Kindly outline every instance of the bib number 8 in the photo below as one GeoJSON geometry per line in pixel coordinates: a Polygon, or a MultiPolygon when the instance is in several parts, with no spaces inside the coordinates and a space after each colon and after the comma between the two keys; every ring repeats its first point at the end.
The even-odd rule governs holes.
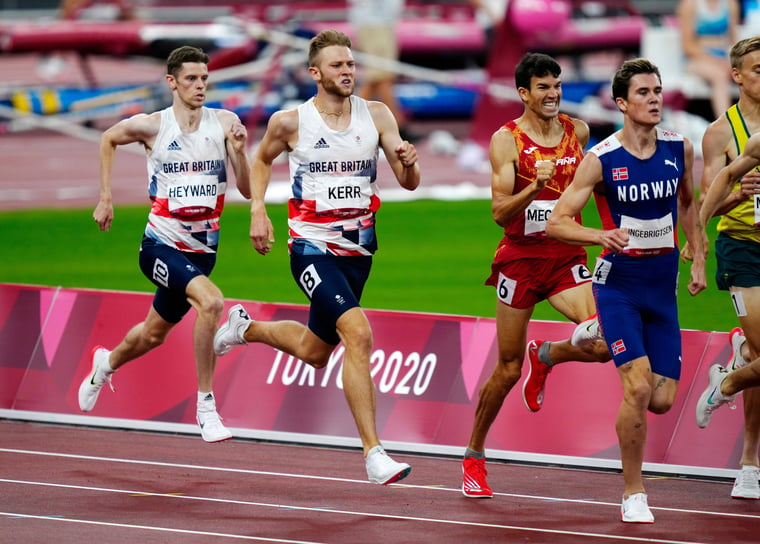
{"type": "Polygon", "coordinates": [[[314,265],[312,263],[302,272],[299,278],[299,283],[310,299],[311,299],[314,291],[322,281],[314,265]]]}

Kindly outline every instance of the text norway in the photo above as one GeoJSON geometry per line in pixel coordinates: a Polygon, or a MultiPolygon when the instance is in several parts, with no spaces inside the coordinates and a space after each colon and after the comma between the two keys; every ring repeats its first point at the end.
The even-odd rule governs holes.
{"type": "Polygon", "coordinates": [[[679,179],[669,179],[667,180],[661,180],[645,183],[617,186],[617,194],[618,200],[624,202],[633,202],[670,197],[676,194],[678,187],[679,179]]]}

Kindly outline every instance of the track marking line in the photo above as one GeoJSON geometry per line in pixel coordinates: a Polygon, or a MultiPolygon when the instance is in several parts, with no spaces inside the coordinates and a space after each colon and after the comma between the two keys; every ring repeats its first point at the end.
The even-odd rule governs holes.
{"type": "MultiPolygon", "coordinates": [[[[376,486],[375,484],[365,480],[314,475],[290,473],[223,467],[152,461],[75,454],[4,448],[0,448],[0,453],[7,453],[56,457],[82,460],[143,465],[204,471],[212,471],[263,476],[304,479],[358,484],[376,486]]],[[[582,504],[619,508],[621,504],[617,503],[587,499],[574,499],[546,496],[496,492],[494,496],[559,503],[582,504]]],[[[737,518],[760,519],[760,514],[749,514],[730,512],[719,512],[665,507],[649,506],[653,510],[737,518]]],[[[441,484],[410,484],[406,480],[397,484],[391,484],[387,487],[423,490],[445,491],[461,494],[461,488],[451,488],[441,484]]]]}
{"type": "MultiPolygon", "coordinates": [[[[693,541],[681,541],[651,538],[552,529],[524,526],[413,516],[385,514],[355,510],[327,509],[323,506],[315,507],[277,504],[271,503],[192,496],[180,496],[172,494],[144,492],[87,486],[15,480],[0,479],[0,482],[15,484],[110,493],[133,495],[137,494],[155,497],[237,505],[264,508],[282,509],[306,512],[325,513],[340,515],[404,521],[419,522],[455,526],[520,531],[534,533],[592,538],[608,540],[638,542],[651,542],[661,544],[697,544],[693,541]]],[[[187,531],[165,528],[126,525],[109,523],[55,518],[56,521],[73,521],[112,526],[129,527],[213,535],[214,533],[187,531]]],[[[38,519],[53,519],[46,516],[26,516],[22,514],[0,512],[0,515],[19,517],[30,517],[38,519]]],[[[222,534],[231,538],[252,538],[242,535],[222,534]]],[[[294,542],[292,541],[270,539],[276,542],[294,542]]]]}
{"type": "Polygon", "coordinates": [[[46,520],[100,526],[119,528],[134,529],[193,535],[228,538],[246,540],[264,542],[271,542],[287,544],[324,544],[314,541],[289,540],[277,538],[261,537],[224,533],[201,531],[196,531],[164,527],[148,526],[132,524],[127,524],[68,518],[63,518],[56,516],[30,515],[26,514],[5,512],[0,512],[0,516],[4,516],[14,519],[25,519],[46,520]]]}

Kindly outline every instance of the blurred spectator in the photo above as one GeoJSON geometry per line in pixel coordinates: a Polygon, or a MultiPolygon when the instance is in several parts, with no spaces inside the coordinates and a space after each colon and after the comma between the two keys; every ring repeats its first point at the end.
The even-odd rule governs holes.
{"type": "Polygon", "coordinates": [[[475,16],[477,21],[483,29],[485,35],[487,47],[489,52],[491,51],[495,38],[496,31],[504,18],[506,11],[508,0],[468,0],[469,4],[475,9],[475,16]]]}
{"type": "MultiPolygon", "coordinates": [[[[360,52],[380,58],[396,61],[399,59],[400,49],[396,32],[404,7],[404,0],[348,0],[348,21],[354,32],[354,48],[360,52]]],[[[394,87],[396,76],[395,72],[373,66],[371,62],[363,62],[364,67],[359,79],[359,85],[356,95],[368,100],[378,100],[386,104],[390,109],[397,121],[402,139],[412,142],[419,138],[409,131],[407,119],[395,94],[394,87]]]]}
{"type": "Polygon", "coordinates": [[[711,104],[714,117],[720,116],[732,103],[732,88],[731,69],[728,54],[731,45],[737,41],[740,7],[737,0],[680,0],[677,10],[678,20],[682,37],[682,46],[686,64],[686,71],[702,78],[711,87],[711,104]]]}
{"type": "Polygon", "coordinates": [[[760,34],[760,0],[745,0],[742,2],[743,26],[744,31],[743,33],[745,37],[760,34]]]}
{"type": "Polygon", "coordinates": [[[66,20],[71,20],[78,19],[83,11],[88,8],[97,5],[102,5],[106,6],[112,10],[114,15],[113,19],[118,20],[130,20],[135,18],[134,11],[129,0],[109,0],[102,2],[95,0],[62,0],[60,4],[60,18],[66,20]]]}
{"type": "MultiPolygon", "coordinates": [[[[97,0],[61,0],[59,7],[58,18],[67,21],[75,21],[83,18],[83,13],[90,8],[96,8],[94,16],[90,15],[86,18],[93,20],[111,21],[122,20],[132,20],[136,18],[130,0],[106,0],[101,2],[97,0]]],[[[59,51],[41,55],[37,68],[37,74],[43,81],[52,81],[65,74],[71,67],[65,51],[59,51]]],[[[77,56],[79,65],[88,83],[93,84],[95,80],[94,76],[84,60],[86,54],[79,52],[77,56]]]]}

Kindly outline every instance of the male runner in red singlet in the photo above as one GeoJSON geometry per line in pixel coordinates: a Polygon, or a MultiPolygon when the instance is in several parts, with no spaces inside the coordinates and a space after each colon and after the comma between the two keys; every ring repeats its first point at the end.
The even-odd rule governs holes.
{"type": "MultiPolygon", "coordinates": [[[[561,94],[560,66],[552,57],[537,53],[528,53],[522,58],[515,71],[516,86],[524,104],[523,116],[508,123],[493,134],[490,145],[490,158],[492,170],[492,211],[495,222],[504,228],[504,236],[496,251],[491,275],[485,283],[495,286],[498,300],[496,316],[499,357],[492,374],[481,389],[468,446],[463,459],[463,495],[473,498],[491,498],[493,493],[486,480],[485,456],[484,452],[486,437],[507,395],[520,378],[526,345],[527,328],[536,304],[544,299],[570,320],[579,323],[596,313],[590,286],[591,275],[586,265],[585,249],[548,239],[545,232],[546,222],[557,200],[572,179],[589,138],[589,129],[585,122],[559,113],[561,94]]],[[[545,379],[552,365],[567,361],[602,362],[610,358],[604,342],[597,340],[581,348],[564,339],[560,342],[533,341],[528,345],[529,367],[523,390],[524,403],[532,411],[538,411],[542,405],[545,379]]]]}

